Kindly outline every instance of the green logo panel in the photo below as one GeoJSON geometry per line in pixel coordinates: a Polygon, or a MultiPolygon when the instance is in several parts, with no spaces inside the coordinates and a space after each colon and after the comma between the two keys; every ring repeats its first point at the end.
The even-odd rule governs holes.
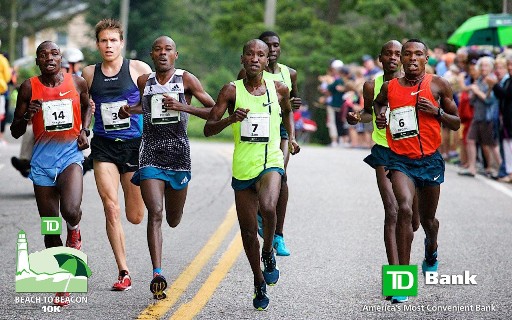
{"type": "Polygon", "coordinates": [[[418,290],[418,269],[417,265],[382,265],[382,294],[385,296],[417,296],[418,290]]]}
{"type": "Polygon", "coordinates": [[[41,234],[44,235],[60,235],[62,232],[62,218],[60,217],[41,217],[41,234]]]}

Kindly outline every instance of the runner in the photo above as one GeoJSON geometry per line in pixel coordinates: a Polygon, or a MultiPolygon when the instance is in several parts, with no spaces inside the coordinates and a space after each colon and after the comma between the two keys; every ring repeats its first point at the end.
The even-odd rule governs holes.
{"type": "Polygon", "coordinates": [[[191,178],[191,169],[190,148],[187,133],[188,118],[190,114],[206,119],[215,103],[209,94],[205,92],[199,80],[190,72],[175,68],[175,61],[178,57],[175,42],[167,36],[161,36],[154,41],[151,52],[151,56],[157,73],[146,74],[139,77],[137,82],[143,102],[132,108],[125,105],[119,113],[120,118],[127,118],[134,113],[143,113],[144,127],[140,151],[139,168],[131,181],[141,188],[142,196],[148,211],[148,242],[153,268],[153,277],[150,287],[155,299],[164,299],[166,295],[165,290],[167,286],[166,280],[162,273],[161,263],[162,249],[162,213],[164,206],[163,199],[165,199],[166,220],[170,227],[174,228],[180,223],[187,194],[188,184],[191,178]],[[197,108],[190,105],[193,96],[206,108],[197,108]]]}
{"type": "MultiPolygon", "coordinates": [[[[359,122],[373,122],[374,129],[372,134],[372,138],[375,143],[371,150],[371,154],[364,159],[366,163],[376,170],[376,174],[377,182],[385,212],[384,231],[384,239],[388,262],[391,265],[399,265],[396,240],[396,227],[398,206],[395,198],[390,180],[386,176],[389,172],[384,168],[387,165],[390,152],[386,137],[386,130],[377,128],[375,121],[375,115],[373,111],[373,101],[380,91],[383,82],[404,76],[401,70],[400,56],[402,45],[398,40],[392,40],[387,42],[383,45],[378,58],[382,65],[384,70],[384,74],[376,77],[375,80],[366,81],[363,88],[364,102],[364,109],[359,112],[348,112],[347,119],[349,124],[353,125],[359,122]]],[[[419,215],[417,207],[417,196],[414,197],[412,226],[414,232],[418,229],[420,224],[419,215]]]]}
{"type": "MultiPolygon", "coordinates": [[[[280,39],[277,33],[270,31],[265,31],[258,38],[266,43],[269,48],[268,64],[263,73],[263,78],[266,79],[278,81],[286,85],[290,91],[290,102],[293,109],[298,109],[302,103],[301,99],[298,95],[297,82],[297,73],[295,70],[277,62],[281,54],[280,39]]],[[[286,170],[290,154],[288,148],[288,134],[282,122],[280,127],[281,141],[280,147],[283,153],[284,157],[285,174],[282,180],[280,194],[277,206],[277,217],[276,228],[273,242],[273,246],[276,250],[276,255],[281,256],[289,256],[290,252],[286,245],[284,240],[283,229],[289,195],[286,170]]],[[[258,234],[263,238],[263,226],[261,213],[258,211],[257,219],[258,223],[258,234]]],[[[245,69],[241,68],[237,79],[241,79],[245,77],[245,69]]]]}
{"type": "Polygon", "coordinates": [[[141,61],[124,59],[121,54],[121,50],[124,46],[122,27],[118,21],[110,19],[103,19],[95,26],[96,44],[103,61],[94,65],[90,65],[84,68],[82,75],[86,80],[89,87],[91,96],[95,104],[94,136],[91,141],[91,153],[89,157],[93,159],[94,174],[98,191],[103,204],[106,220],[106,227],[107,235],[115,257],[119,272],[118,279],[112,286],[112,290],[123,291],[131,288],[131,279],[126,260],[125,238],[122,226],[118,192],[120,182],[124,193],[126,216],[128,221],[134,224],[138,224],[142,221],[144,214],[144,205],[139,188],[129,182],[138,167],[138,158],[142,129],[142,118],[139,114],[131,116],[129,120],[119,120],[118,111],[121,106],[128,104],[136,104],[139,100],[139,92],[135,83],[140,75],[151,72],[151,68],[145,63],[141,61]]]}
{"type": "Polygon", "coordinates": [[[232,186],[235,191],[235,200],[244,248],[254,276],[254,291],[253,306],[259,310],[264,310],[268,307],[269,299],[266,293],[266,285],[275,285],[279,278],[279,271],[277,267],[273,247],[274,232],[276,224],[276,208],[284,172],[284,158],[280,146],[280,112],[289,137],[289,149],[292,154],[298,153],[300,149],[295,139],[293,116],[288,87],[279,82],[263,78],[263,72],[268,63],[269,47],[262,41],[254,38],[244,45],[241,60],[246,74],[245,78],[225,85],[220,92],[217,102],[210,115],[204,129],[205,136],[215,135],[231,124],[234,135],[235,147],[233,158],[233,171],[232,186]],[[259,243],[257,236],[257,213],[259,207],[263,217],[264,240],[261,256],[264,266],[263,273],[260,267],[259,243]],[[221,119],[227,109],[230,116],[221,119]]]}
{"type": "MultiPolygon", "coordinates": [[[[29,177],[33,181],[36,200],[40,217],[59,217],[59,209],[67,225],[67,233],[66,246],[80,250],[82,244],[79,224],[82,214],[81,206],[83,189],[83,182],[82,163],[84,159],[81,150],[89,147],[87,139],[91,117],[87,86],[86,82],[78,76],[61,72],[61,54],[60,49],[53,41],[43,41],[36,50],[36,63],[42,75],[33,77],[23,82],[20,88],[13,122],[10,128],[14,138],[18,138],[25,133],[28,121],[32,121],[35,140],[29,177]]],[[[60,235],[44,235],[45,248],[49,248],[63,245],[60,235]]],[[[70,293],[57,293],[55,303],[59,305],[67,305],[66,298],[70,293]]]]}
{"type": "MultiPolygon", "coordinates": [[[[440,127],[441,123],[452,130],[458,130],[460,121],[450,85],[446,80],[438,76],[425,73],[425,66],[428,60],[428,48],[420,39],[410,39],[402,46],[401,57],[405,75],[383,84],[380,92],[374,102],[377,128],[386,128],[387,141],[392,152],[387,166],[394,193],[398,203],[398,209],[396,235],[399,265],[409,265],[411,246],[414,235],[412,224],[413,209],[413,199],[416,192],[418,196],[418,205],[421,223],[426,235],[425,242],[425,259],[422,265],[423,273],[438,270],[437,252],[437,240],[439,221],[435,218],[440,192],[440,185],[444,180],[445,165],[442,156],[437,150],[441,142],[440,127]],[[389,101],[390,112],[388,126],[385,112],[389,101]]],[[[393,296],[392,303],[408,302],[407,296],[393,296]]]]}

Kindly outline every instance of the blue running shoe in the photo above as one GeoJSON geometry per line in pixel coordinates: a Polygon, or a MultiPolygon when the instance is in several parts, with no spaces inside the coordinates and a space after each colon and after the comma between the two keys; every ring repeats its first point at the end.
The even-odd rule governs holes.
{"type": "Polygon", "coordinates": [[[432,255],[428,254],[427,249],[428,241],[426,237],[424,241],[425,249],[425,259],[423,260],[422,267],[422,272],[425,277],[426,272],[437,272],[438,270],[438,266],[437,255],[438,253],[436,248],[436,250],[432,255]]]}
{"type": "Polygon", "coordinates": [[[160,300],[166,298],[166,294],[164,290],[167,288],[167,283],[165,277],[160,274],[156,273],[154,273],[154,277],[151,282],[150,286],[150,290],[153,294],[154,299],[160,300]]]}
{"type": "Polygon", "coordinates": [[[262,238],[263,238],[263,223],[261,214],[258,210],[257,215],[258,231],[259,236],[262,238]]]}
{"type": "Polygon", "coordinates": [[[262,251],[262,259],[264,267],[263,274],[266,283],[270,286],[274,286],[277,282],[279,278],[279,269],[277,268],[276,261],[274,253],[274,249],[270,253],[266,253],[262,251]]]}
{"type": "Polygon", "coordinates": [[[279,235],[275,234],[277,235],[274,235],[273,244],[274,249],[275,249],[277,257],[278,256],[289,256],[290,254],[290,252],[286,246],[283,236],[279,235]]]}
{"type": "Polygon", "coordinates": [[[391,299],[391,303],[394,304],[400,303],[404,303],[408,301],[408,297],[406,296],[393,296],[391,299]]]}
{"type": "Polygon", "coordinates": [[[261,311],[266,310],[269,304],[269,299],[266,293],[266,285],[263,281],[260,285],[256,285],[254,289],[253,304],[254,308],[261,311]]]}

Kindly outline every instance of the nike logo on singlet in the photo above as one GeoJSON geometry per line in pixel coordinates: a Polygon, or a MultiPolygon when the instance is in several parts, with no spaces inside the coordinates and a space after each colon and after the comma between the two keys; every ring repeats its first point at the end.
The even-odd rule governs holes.
{"type": "Polygon", "coordinates": [[[71,92],[71,90],[64,92],[59,92],[59,96],[61,97],[66,95],[67,94],[71,92]]]}
{"type": "Polygon", "coordinates": [[[411,92],[411,95],[416,95],[425,89],[420,89],[422,90],[419,90],[415,92],[411,92]]]}

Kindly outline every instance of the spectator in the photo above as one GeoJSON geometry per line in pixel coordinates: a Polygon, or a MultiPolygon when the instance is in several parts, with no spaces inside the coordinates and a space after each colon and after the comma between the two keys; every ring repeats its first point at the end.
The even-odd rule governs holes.
{"type": "Polygon", "coordinates": [[[364,76],[366,80],[366,81],[371,80],[372,80],[377,76],[383,73],[382,69],[381,69],[375,65],[375,62],[372,56],[366,54],[362,56],[362,59],[363,65],[366,71],[365,70],[364,76]]]}

